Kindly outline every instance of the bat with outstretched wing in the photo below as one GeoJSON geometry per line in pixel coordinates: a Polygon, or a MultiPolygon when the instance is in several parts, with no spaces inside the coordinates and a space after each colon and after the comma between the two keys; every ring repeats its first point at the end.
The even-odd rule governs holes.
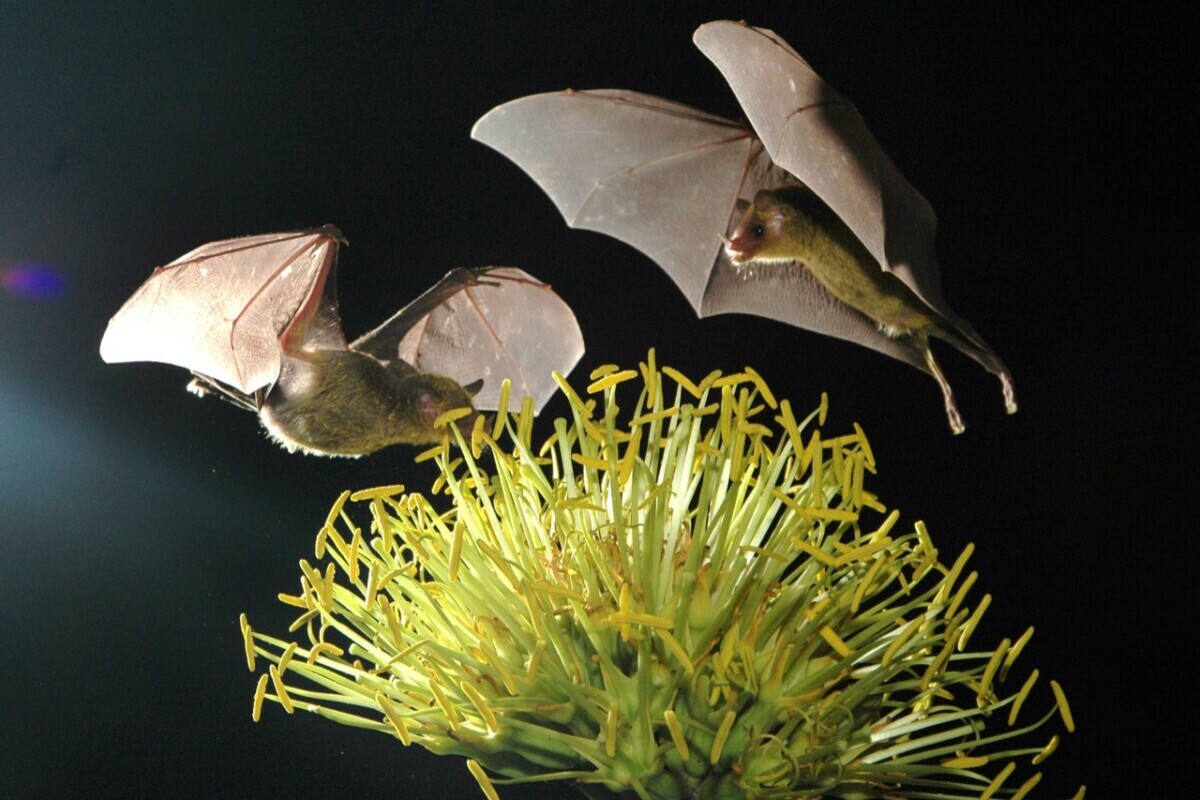
{"type": "Polygon", "coordinates": [[[946,340],[1000,378],[1007,412],[1017,410],[1010,372],[977,332],[951,310],[942,297],[935,248],[936,216],[927,201],[910,185],[877,143],[853,105],[824,82],[788,44],[768,30],[723,20],[699,27],[694,43],[716,64],[740,101],[753,129],[668,100],[627,90],[564,91],[523,97],[495,108],[477,121],[471,136],[503,153],[527,172],[552,199],[570,226],[605,232],[642,250],[665,270],[701,317],[733,312],[755,314],[864,345],[932,374],[941,387],[951,428],[956,434],[965,428],[951,390],[929,347],[930,336],[946,340]]]}
{"type": "Polygon", "coordinates": [[[392,444],[425,444],[441,440],[432,423],[445,411],[462,408],[496,409],[503,379],[511,381],[511,398],[530,397],[539,411],[556,389],[551,372],[568,373],[585,350],[573,311],[546,285],[517,268],[456,269],[376,329],[347,344],[335,299],[337,247],[346,241],[335,227],[238,238],[205,244],[155,271],[110,321],[99,350],[105,362],[154,361],[182,366],[195,374],[189,387],[200,394],[214,393],[258,413],[270,435],[290,450],[329,455],[362,455],[392,444]]]}

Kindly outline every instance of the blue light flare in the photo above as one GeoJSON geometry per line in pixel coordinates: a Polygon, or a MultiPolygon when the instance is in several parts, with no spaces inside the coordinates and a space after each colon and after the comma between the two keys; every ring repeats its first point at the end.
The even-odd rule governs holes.
{"type": "Polygon", "coordinates": [[[30,261],[14,261],[0,265],[0,289],[17,298],[29,300],[42,300],[55,298],[63,294],[66,288],[66,281],[62,271],[52,266],[30,261]]]}

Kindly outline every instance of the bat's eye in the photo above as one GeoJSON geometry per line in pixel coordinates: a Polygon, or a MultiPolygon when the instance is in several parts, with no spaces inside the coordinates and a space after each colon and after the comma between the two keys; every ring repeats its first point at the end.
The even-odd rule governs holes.
{"type": "Polygon", "coordinates": [[[753,226],[750,230],[750,234],[757,239],[761,239],[765,234],[765,227],[761,224],[753,226]]]}

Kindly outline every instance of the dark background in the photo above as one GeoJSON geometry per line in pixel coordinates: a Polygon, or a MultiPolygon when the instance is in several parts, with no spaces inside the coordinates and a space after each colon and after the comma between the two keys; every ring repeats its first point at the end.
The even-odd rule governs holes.
{"type": "MultiPolygon", "coordinates": [[[[160,365],[103,365],[96,350],[107,319],[155,267],[208,240],[334,222],[346,232],[339,289],[347,332],[362,333],[456,265],[519,264],[551,283],[577,311],[589,347],[575,380],[603,362],[632,365],[655,345],[659,360],[693,375],[751,364],[800,409],[830,393],[829,431],[865,426],[880,465],[871,487],[910,522],[922,518],[950,559],[973,540],[979,590],[995,595],[987,630],[994,640],[1037,626],[1022,662],[1065,685],[1080,728],[1048,763],[1036,797],[1068,797],[1084,782],[1091,797],[1164,797],[1171,774],[1194,758],[1194,611],[1182,593],[1193,563],[1189,469],[1197,437],[1190,383],[1198,355],[1191,317],[1174,307],[1197,302],[1190,249],[1173,243],[1184,216],[1168,209],[1187,169],[1171,131],[1195,111],[1175,95],[1193,51],[1169,43],[1181,19],[1092,11],[1050,17],[988,5],[787,2],[783,4],[569,5],[463,11],[446,4],[140,4],[4,6],[0,13],[0,267],[38,261],[63,275],[62,293],[42,300],[0,295],[0,797],[21,798],[132,797],[480,797],[463,764],[269,704],[260,725],[249,720],[254,680],[243,664],[237,613],[276,633],[290,617],[273,597],[298,585],[298,566],[338,491],[390,482],[425,488],[433,473],[400,447],[357,461],[292,456],[265,440],[251,415],[185,394],[183,371],[160,365]],[[512,163],[467,137],[473,121],[496,104],[530,93],[570,87],[631,87],[736,118],[739,109],[717,71],[689,42],[698,23],[728,16],[775,29],[857,106],[892,157],[938,211],[944,293],[1014,370],[1021,413],[1005,417],[996,380],[947,347],[939,351],[970,427],[961,438],[949,435],[935,383],[916,371],[861,348],[753,317],[696,318],[665,275],[636,251],[598,234],[568,230],[549,201],[512,163]]],[[[565,788],[504,788],[504,799],[573,796],[565,788]]]]}

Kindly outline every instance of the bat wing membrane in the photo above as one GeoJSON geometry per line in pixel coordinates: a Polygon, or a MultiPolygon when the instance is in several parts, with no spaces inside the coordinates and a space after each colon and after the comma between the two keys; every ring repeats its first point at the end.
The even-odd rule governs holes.
{"type": "Polygon", "coordinates": [[[473,270],[457,269],[447,274],[438,284],[374,330],[352,343],[350,347],[384,360],[400,358],[421,371],[445,375],[465,386],[482,379],[483,385],[473,399],[477,408],[491,411],[498,407],[502,380],[510,379],[514,408],[522,396],[530,396],[538,412],[557,389],[551,372],[568,373],[585,352],[582,335],[572,310],[550,287],[517,268],[499,267],[473,270]]]}
{"type": "Polygon", "coordinates": [[[101,343],[101,355],[106,362],[153,361],[182,366],[248,394],[273,384],[279,375],[284,349],[281,338],[298,347],[315,341],[324,346],[345,346],[337,320],[332,280],[326,280],[333,269],[339,237],[335,228],[253,236],[208,243],[157,269],[111,320],[101,343]]]}
{"type": "Polygon", "coordinates": [[[701,317],[712,267],[722,250],[721,234],[727,231],[738,200],[752,187],[745,177],[769,168],[769,160],[745,127],[665,99],[624,90],[590,90],[549,93],[521,98],[495,108],[475,123],[471,136],[497,150],[520,166],[552,199],[569,226],[607,233],[642,251],[663,268],[701,317]]]}

